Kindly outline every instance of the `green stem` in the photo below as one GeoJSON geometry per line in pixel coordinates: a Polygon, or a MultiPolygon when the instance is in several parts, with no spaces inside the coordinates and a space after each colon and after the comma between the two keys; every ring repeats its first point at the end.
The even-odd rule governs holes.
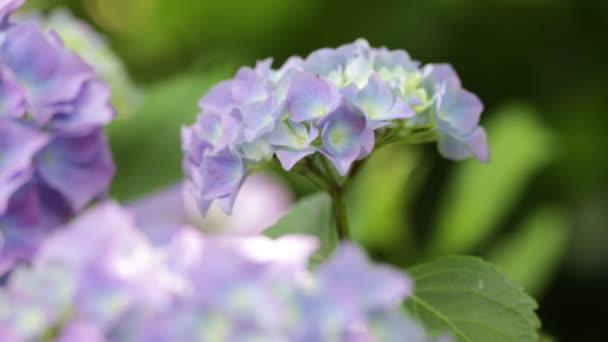
{"type": "Polygon", "coordinates": [[[333,201],[334,215],[337,231],[339,238],[343,241],[350,240],[350,231],[348,219],[347,207],[346,198],[346,194],[343,188],[339,188],[331,193],[333,201]]]}
{"type": "Polygon", "coordinates": [[[313,160],[307,158],[304,163],[298,165],[298,169],[303,176],[320,189],[329,193],[332,199],[332,204],[334,212],[334,218],[336,229],[339,239],[344,241],[350,239],[350,233],[347,209],[347,199],[346,195],[351,183],[352,178],[354,178],[363,165],[363,161],[359,161],[354,164],[343,184],[337,179],[337,174],[323,157],[313,160]]]}
{"type": "Polygon", "coordinates": [[[302,165],[303,172],[300,173],[312,183],[320,189],[327,191],[332,188],[332,186],[318,169],[314,165],[308,158],[305,163],[306,164],[302,165]]]}

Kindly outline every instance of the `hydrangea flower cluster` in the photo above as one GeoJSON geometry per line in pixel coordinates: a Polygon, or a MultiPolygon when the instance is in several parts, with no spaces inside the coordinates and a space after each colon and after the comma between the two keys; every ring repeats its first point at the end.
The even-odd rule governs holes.
{"type": "Polygon", "coordinates": [[[104,37],[86,22],[76,17],[67,8],[59,8],[46,15],[35,11],[22,13],[18,13],[18,17],[13,20],[20,22],[26,22],[41,26],[45,30],[53,30],[60,35],[65,46],[76,53],[89,64],[94,66],[96,72],[104,81],[108,83],[112,90],[113,103],[120,113],[128,113],[133,111],[141,101],[143,93],[132,80],[123,62],[113,51],[104,37]]]}
{"type": "Polygon", "coordinates": [[[182,228],[163,246],[153,246],[135,225],[132,217],[113,203],[107,201],[88,211],[68,226],[47,239],[29,268],[17,268],[5,288],[0,289],[0,340],[7,342],[45,339],[57,341],[186,341],[190,340],[213,341],[430,341],[418,325],[407,317],[400,308],[402,302],[412,291],[412,281],[400,271],[384,266],[373,265],[361,251],[352,244],[345,244],[324,264],[315,271],[308,271],[308,260],[318,243],[311,237],[293,235],[274,240],[262,236],[235,238],[205,236],[190,228],[182,228]]]}
{"type": "Polygon", "coordinates": [[[102,127],[114,117],[114,110],[110,103],[110,89],[97,79],[92,68],[78,56],[66,48],[57,34],[53,31],[45,32],[32,23],[12,24],[8,16],[22,4],[24,0],[2,0],[0,4],[0,273],[16,261],[26,259],[31,255],[48,231],[63,223],[75,213],[83,209],[91,200],[104,194],[114,173],[114,166],[102,127]]]}
{"type": "Polygon", "coordinates": [[[285,170],[308,165],[322,169],[324,173],[337,173],[337,178],[346,176],[353,165],[369,156],[374,148],[395,141],[415,143],[437,140],[439,152],[447,158],[461,159],[473,156],[484,162],[488,157],[485,132],[478,124],[483,106],[475,95],[463,89],[457,75],[451,66],[446,64],[429,64],[423,67],[404,51],[370,47],[367,41],[360,39],[351,44],[332,49],[321,49],[312,53],[307,58],[291,57],[277,70],[272,69],[270,59],[259,62],[254,68],[242,67],[234,78],[220,82],[199,101],[201,112],[192,126],[183,129],[182,138],[185,155],[184,169],[201,212],[205,214],[214,200],[229,214],[236,195],[247,174],[276,159],[285,170]]]}

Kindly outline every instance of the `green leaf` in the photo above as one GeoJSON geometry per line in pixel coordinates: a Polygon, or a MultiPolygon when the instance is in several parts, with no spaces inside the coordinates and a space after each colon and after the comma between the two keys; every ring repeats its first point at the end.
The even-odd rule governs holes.
{"type": "Polygon", "coordinates": [[[513,208],[526,189],[532,177],[553,159],[555,150],[551,131],[536,119],[537,113],[530,107],[523,105],[510,105],[495,113],[493,120],[487,125],[491,159],[487,165],[473,159],[456,164],[453,180],[448,187],[440,205],[434,236],[430,250],[432,255],[467,254],[492,235],[499,224],[513,208]]]}
{"type": "Polygon", "coordinates": [[[395,249],[400,251],[404,249],[403,242],[409,242],[410,226],[404,218],[403,208],[407,207],[406,184],[411,173],[419,161],[419,155],[416,150],[402,144],[393,144],[374,152],[362,170],[357,176],[348,195],[349,222],[353,239],[367,247],[383,250],[395,249]]]}
{"type": "Polygon", "coordinates": [[[529,342],[537,342],[539,338],[537,333],[540,323],[534,311],[537,307],[536,302],[524,292],[522,288],[509,280],[493,265],[475,257],[448,256],[414,267],[408,271],[416,281],[415,293],[406,303],[407,310],[417,318],[433,333],[449,333],[462,342],[529,342]]]}
{"type": "Polygon", "coordinates": [[[523,286],[532,294],[540,293],[562,260],[569,242],[570,228],[568,221],[559,207],[544,207],[534,212],[513,234],[511,234],[489,253],[488,259],[499,266],[512,279],[523,286]]]}
{"type": "Polygon", "coordinates": [[[273,238],[289,234],[304,234],[316,236],[320,241],[320,248],[312,258],[313,263],[322,261],[329,257],[338,244],[339,239],[334,224],[332,210],[332,204],[330,196],[323,192],[320,192],[304,198],[296,203],[292,209],[274,225],[266,230],[264,234],[273,238]]]}

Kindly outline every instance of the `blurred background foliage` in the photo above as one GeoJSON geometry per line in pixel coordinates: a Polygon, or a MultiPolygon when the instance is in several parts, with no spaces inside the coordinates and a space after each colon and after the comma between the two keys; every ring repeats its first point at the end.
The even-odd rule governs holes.
{"type": "MultiPolygon", "coordinates": [[[[363,1],[207,0],[193,1],[153,0],[29,0],[27,6],[47,10],[63,5],[107,35],[112,48],[124,59],[130,73],[146,95],[140,107],[130,112],[122,112],[109,131],[119,170],[112,195],[126,201],[181,179],[179,127],[192,121],[197,111],[196,101],[214,82],[231,76],[241,64],[251,65],[268,56],[274,57],[276,66],[292,54],[305,55],[316,48],[339,45],[363,36],[373,44],[405,49],[415,58],[425,62],[450,62],[456,67],[466,88],[478,94],[487,106],[482,122],[489,131],[491,163],[484,166],[473,160],[459,163],[442,160],[431,146],[392,146],[378,150],[355,184],[349,201],[355,238],[362,243],[378,258],[405,266],[443,254],[470,254],[483,256],[495,262],[539,299],[544,330],[562,341],[583,341],[605,335],[603,324],[608,313],[608,112],[608,0],[491,0],[363,1]]],[[[285,175],[299,197],[315,191],[305,181],[285,175]]]]}

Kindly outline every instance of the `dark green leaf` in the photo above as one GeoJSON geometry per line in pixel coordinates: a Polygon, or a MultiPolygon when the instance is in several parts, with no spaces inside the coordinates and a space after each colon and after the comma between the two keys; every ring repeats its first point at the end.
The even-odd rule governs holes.
{"type": "Polygon", "coordinates": [[[419,319],[433,333],[449,333],[462,342],[536,342],[539,338],[537,333],[540,323],[534,311],[537,307],[536,302],[524,292],[522,288],[509,280],[493,265],[475,257],[448,256],[414,267],[410,271],[416,282],[415,294],[407,301],[406,306],[410,313],[419,319]]]}

